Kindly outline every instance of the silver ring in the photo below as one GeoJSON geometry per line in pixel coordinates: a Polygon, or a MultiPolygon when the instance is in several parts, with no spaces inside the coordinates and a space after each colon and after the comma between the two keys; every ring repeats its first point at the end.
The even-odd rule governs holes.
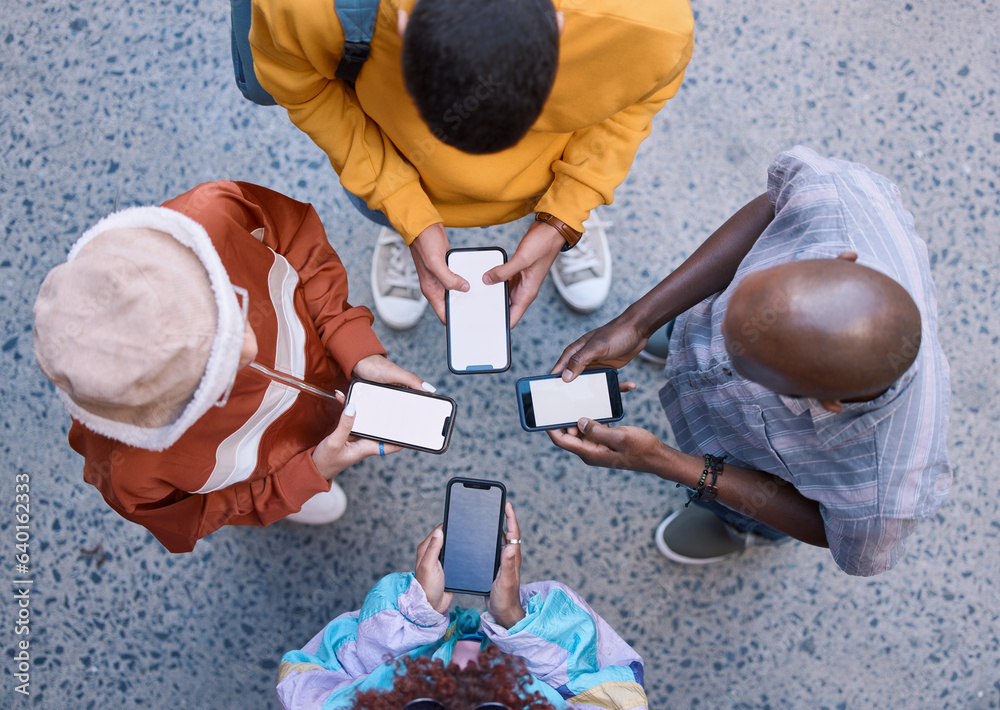
{"type": "Polygon", "coordinates": [[[379,442],[379,455],[382,457],[386,456],[385,455],[384,446],[383,442],[379,442]]]}
{"type": "Polygon", "coordinates": [[[515,544],[520,545],[521,543],[521,539],[509,538],[505,541],[508,545],[515,544]]]}

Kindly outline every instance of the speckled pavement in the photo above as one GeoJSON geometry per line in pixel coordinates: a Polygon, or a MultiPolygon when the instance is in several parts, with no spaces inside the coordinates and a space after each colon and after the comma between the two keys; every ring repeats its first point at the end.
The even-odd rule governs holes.
{"type": "MultiPolygon", "coordinates": [[[[650,708],[999,708],[1000,697],[1000,574],[998,342],[1000,335],[1000,120],[997,2],[696,1],[697,43],[686,83],[661,114],[607,215],[614,223],[616,279],[609,304],[589,317],[570,314],[549,282],[513,337],[513,367],[504,375],[455,377],[447,371],[443,328],[428,314],[415,330],[400,335],[375,325],[394,359],[460,401],[460,420],[445,456],[407,453],[361,463],[337,478],[351,499],[347,516],[330,527],[227,528],[209,537],[192,554],[171,556],[143,529],[121,520],[81,478],[81,461],[65,443],[69,421],[31,353],[31,306],[42,278],[86,227],[117,206],[157,203],[203,181],[225,178],[255,181],[315,205],[352,277],[353,301],[370,305],[369,263],[377,230],[349,207],[323,154],[277,110],[243,101],[232,80],[227,2],[71,3],[6,2],[0,24],[0,282],[0,334],[2,603],[0,708],[272,708],[280,654],[301,645],[337,613],[357,608],[372,583],[386,572],[411,569],[416,544],[442,515],[444,482],[457,474],[504,480],[525,531],[523,580],[556,578],[575,588],[644,656],[650,708]],[[940,306],[940,335],[953,370],[949,444],[956,477],[951,499],[910,539],[905,557],[893,571],[869,580],[841,574],[827,551],[798,544],[750,552],[727,564],[692,569],[667,562],[656,550],[651,536],[662,515],[682,501],[681,491],[650,476],[589,468],[518,426],[512,384],[517,377],[546,372],[565,344],[612,317],[680,262],[738,207],[764,190],[769,157],[797,143],[866,164],[896,182],[930,251],[940,306]],[[16,635],[14,475],[30,478],[30,636],[16,635]],[[15,693],[15,643],[30,638],[30,693],[15,693]]],[[[655,396],[662,374],[638,360],[624,371],[641,389],[628,397],[625,422],[671,436],[655,396]]],[[[452,232],[453,245],[499,244],[512,251],[524,224],[452,232]]]]}

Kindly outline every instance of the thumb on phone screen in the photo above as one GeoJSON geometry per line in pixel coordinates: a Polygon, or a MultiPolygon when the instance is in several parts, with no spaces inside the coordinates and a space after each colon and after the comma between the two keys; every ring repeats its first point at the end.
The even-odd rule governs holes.
{"type": "Polygon", "coordinates": [[[508,541],[516,540],[517,542],[508,542],[502,551],[499,570],[491,589],[487,604],[487,608],[500,625],[508,629],[524,618],[525,613],[520,601],[520,583],[519,579],[521,558],[520,531],[512,505],[508,502],[505,509],[507,525],[506,537],[508,541]]]}

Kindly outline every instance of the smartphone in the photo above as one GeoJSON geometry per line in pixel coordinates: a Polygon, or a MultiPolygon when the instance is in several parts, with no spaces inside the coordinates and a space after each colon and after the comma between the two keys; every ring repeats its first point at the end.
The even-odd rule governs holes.
{"type": "Polygon", "coordinates": [[[516,382],[516,387],[521,426],[527,431],[536,431],[574,426],[582,416],[596,421],[609,422],[622,419],[624,414],[616,369],[604,368],[585,372],[569,383],[564,382],[559,374],[522,378],[516,382]]]}
{"type": "Polygon", "coordinates": [[[360,380],[353,380],[347,394],[347,403],[353,402],[357,408],[352,433],[359,436],[432,453],[443,453],[448,447],[457,409],[457,403],[451,398],[397,386],[360,380]]]}
{"type": "Polygon", "coordinates": [[[448,267],[470,283],[470,291],[464,292],[450,290],[446,292],[446,312],[448,367],[454,374],[488,373],[503,372],[509,368],[511,360],[508,291],[507,282],[490,285],[482,283],[482,277],[485,272],[506,262],[507,256],[504,250],[497,247],[451,249],[446,256],[448,267]]]}
{"type": "Polygon", "coordinates": [[[481,595],[488,595],[499,567],[506,492],[505,486],[501,482],[457,477],[447,483],[443,531],[444,535],[441,557],[445,578],[445,591],[481,595]]]}

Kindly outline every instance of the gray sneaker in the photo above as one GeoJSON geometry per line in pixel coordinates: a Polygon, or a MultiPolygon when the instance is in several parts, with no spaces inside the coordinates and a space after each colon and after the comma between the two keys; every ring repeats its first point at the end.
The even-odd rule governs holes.
{"type": "Polygon", "coordinates": [[[778,542],[753,533],[741,533],[718,517],[711,511],[699,506],[692,505],[669,515],[661,522],[655,533],[655,542],[661,553],[670,560],[683,564],[698,565],[721,561],[751,547],[774,544],[778,542]]]}
{"type": "Polygon", "coordinates": [[[653,363],[660,365],[665,365],[669,352],[669,343],[673,328],[673,319],[665,326],[659,329],[650,336],[645,347],[639,352],[639,357],[653,363]]]}
{"type": "Polygon", "coordinates": [[[428,304],[421,292],[418,275],[408,248],[400,235],[394,229],[382,227],[378,237],[372,261],[371,276],[371,285],[375,306],[382,320],[391,328],[397,330],[405,330],[413,327],[420,319],[428,304]]]}
{"type": "Polygon", "coordinates": [[[605,303],[610,293],[612,269],[611,255],[605,228],[612,226],[611,222],[602,219],[600,212],[595,209],[584,224],[584,234],[575,247],[558,255],[550,271],[559,295],[572,310],[582,314],[592,313],[605,303]]]}

